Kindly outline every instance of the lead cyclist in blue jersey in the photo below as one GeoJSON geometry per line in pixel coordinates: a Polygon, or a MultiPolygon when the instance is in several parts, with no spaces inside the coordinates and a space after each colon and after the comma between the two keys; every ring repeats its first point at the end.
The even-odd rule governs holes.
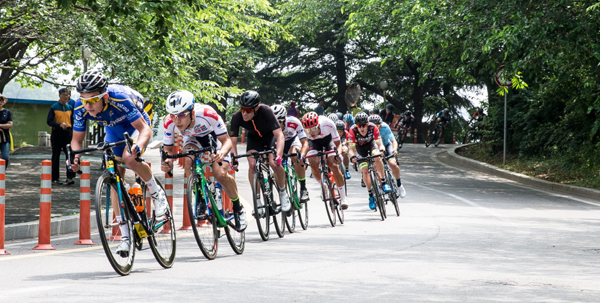
{"type": "MultiPolygon", "coordinates": [[[[370,115],[368,121],[374,123],[379,129],[383,144],[385,148],[384,153],[386,157],[392,155],[397,156],[397,152],[398,144],[392,132],[390,127],[387,123],[383,122],[381,117],[378,115],[370,115]]],[[[395,157],[388,159],[388,164],[392,171],[393,175],[396,179],[400,197],[404,199],[406,192],[401,182],[400,168],[395,157]]]]}
{"type": "MultiPolygon", "coordinates": [[[[116,85],[109,85],[105,76],[100,71],[89,71],[77,78],[76,89],[80,94],[80,98],[76,102],[74,113],[73,138],[70,145],[74,151],[82,148],[81,144],[85,136],[86,124],[88,120],[93,121],[105,126],[106,137],[105,142],[110,143],[124,140],[123,132],[127,132],[133,138],[137,139],[136,143],[131,147],[132,155],[122,146],[113,148],[114,155],[126,164],[128,168],[134,171],[146,184],[154,202],[155,215],[158,217],[162,216],[167,212],[168,204],[166,196],[162,189],[156,182],[149,166],[144,162],[137,162],[136,157],[142,154],[152,136],[149,117],[143,110],[143,102],[141,94],[126,86],[116,85]]],[[[122,239],[116,251],[118,255],[122,251],[128,252],[131,244],[130,233],[126,224],[120,224],[122,239]]],[[[72,171],[79,171],[80,155],[76,155],[71,165],[72,171]]],[[[119,210],[118,200],[114,199],[113,210],[119,210]]],[[[115,213],[116,221],[123,222],[120,213],[115,213]]],[[[121,177],[125,172],[125,168],[118,167],[121,177]]]]}

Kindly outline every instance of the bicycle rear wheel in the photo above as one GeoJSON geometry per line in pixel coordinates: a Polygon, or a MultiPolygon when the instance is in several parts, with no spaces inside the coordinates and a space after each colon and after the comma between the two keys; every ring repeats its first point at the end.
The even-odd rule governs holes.
{"type": "Polygon", "coordinates": [[[425,143],[427,148],[429,146],[433,143],[436,133],[437,129],[434,129],[429,135],[425,143]]]}
{"type": "MultiPolygon", "coordinates": [[[[95,199],[95,205],[96,217],[100,240],[102,242],[103,248],[110,264],[117,273],[124,276],[129,274],[132,268],[135,256],[135,234],[132,223],[128,220],[124,219],[126,225],[129,231],[131,244],[127,257],[122,257],[111,251],[111,249],[116,249],[121,239],[121,234],[120,225],[117,221],[113,212],[112,201],[118,201],[118,197],[114,181],[109,175],[105,174],[98,179],[96,186],[95,199]]],[[[115,211],[120,212],[120,210],[115,211]]]]}
{"type": "Polygon", "coordinates": [[[266,191],[266,184],[261,184],[264,183],[264,178],[261,182],[258,177],[258,174],[254,174],[252,184],[254,184],[253,189],[253,197],[254,213],[253,215],[257,223],[258,230],[261,237],[263,241],[267,241],[269,238],[269,229],[270,219],[269,210],[270,208],[267,203],[269,197],[266,191]]]}
{"type": "Polygon", "coordinates": [[[376,200],[376,204],[382,219],[382,221],[384,221],[386,217],[385,206],[383,197],[383,193],[381,192],[379,179],[377,174],[375,171],[371,171],[370,174],[372,189],[376,200]]]}
{"type": "MultiPolygon", "coordinates": [[[[176,252],[176,239],[173,215],[170,206],[167,208],[167,212],[164,216],[157,218],[153,211],[151,223],[152,233],[148,238],[149,244],[155,258],[160,265],[165,268],[169,268],[173,265],[176,252]]],[[[164,188],[158,179],[155,180],[157,184],[164,192],[164,188]]],[[[143,217],[145,218],[145,213],[142,213],[143,217]]]]}
{"type": "MultiPolygon", "coordinates": [[[[245,231],[238,232],[233,226],[228,225],[224,227],[226,233],[227,239],[233,251],[237,254],[242,254],[244,250],[245,246],[245,231]]],[[[229,210],[225,212],[225,217],[228,221],[228,224],[233,224],[232,220],[229,220],[233,215],[229,210]]]]}
{"type": "Polygon", "coordinates": [[[207,259],[211,260],[215,258],[218,250],[218,235],[216,219],[211,209],[207,207],[205,198],[201,186],[200,180],[196,177],[190,177],[188,180],[186,197],[187,195],[187,209],[191,223],[192,229],[197,243],[202,253],[207,259]]]}
{"type": "Polygon", "coordinates": [[[272,177],[269,181],[270,191],[272,195],[272,206],[274,206],[274,211],[270,214],[272,214],[272,220],[277,234],[280,238],[284,237],[285,227],[285,222],[286,212],[282,211],[282,206],[276,202],[280,200],[278,187],[275,181],[274,181],[272,177]],[[275,205],[279,205],[279,212],[276,212],[277,206],[275,205]],[[274,194],[276,192],[278,197],[274,194]]]}
{"type": "Polygon", "coordinates": [[[335,228],[336,222],[335,207],[334,203],[334,199],[332,196],[331,186],[328,174],[324,172],[322,174],[321,186],[322,188],[322,198],[325,204],[326,211],[331,225],[335,228]]]}
{"type": "Polygon", "coordinates": [[[306,202],[302,203],[300,203],[300,209],[297,209],[298,219],[303,230],[306,230],[308,227],[308,203],[306,202]]]}

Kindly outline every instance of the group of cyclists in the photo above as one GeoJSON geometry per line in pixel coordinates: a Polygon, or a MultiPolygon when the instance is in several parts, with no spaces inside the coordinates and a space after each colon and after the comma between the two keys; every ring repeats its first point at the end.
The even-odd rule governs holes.
{"type": "MultiPolygon", "coordinates": [[[[210,155],[214,177],[231,199],[236,230],[243,231],[247,226],[246,213],[238,195],[237,182],[227,171],[238,168],[239,163],[235,160],[238,153],[237,148],[240,126],[246,130],[246,153],[274,150],[269,156],[269,164],[274,174],[282,211],[287,212],[292,207],[286,191],[285,172],[281,162],[285,155],[296,154],[291,159],[300,184],[300,201],[305,204],[310,199],[306,184],[306,169],[308,164],[315,180],[321,183],[319,151],[325,153],[327,165],[332,173],[340,194],[339,201],[342,209],[348,209],[346,197],[345,180],[351,178],[348,169],[350,162],[355,163],[361,158],[382,153],[387,156],[397,156],[398,145],[389,125],[383,121],[379,115],[369,115],[362,111],[354,116],[340,113],[322,117],[315,112],[308,112],[300,119],[287,115],[284,107],[280,105],[268,106],[261,103],[259,93],[251,90],[244,92],[239,101],[240,109],[232,115],[229,134],[225,122],[211,106],[197,103],[192,92],[178,89],[167,97],[165,107],[168,114],[164,121],[164,133],[163,146],[166,153],[173,156],[174,135],[178,132],[183,138],[183,150],[198,150],[216,141],[216,151],[210,155]]],[[[164,216],[169,206],[164,190],[156,182],[148,164],[138,159],[146,149],[152,134],[149,117],[143,109],[143,97],[133,89],[120,85],[109,85],[105,76],[100,71],[87,71],[77,79],[76,88],[81,97],[76,101],[74,117],[74,132],[71,146],[74,151],[80,149],[85,136],[86,120],[94,121],[105,126],[106,133],[105,142],[115,142],[124,139],[125,132],[137,140],[130,150],[122,146],[113,149],[115,156],[146,183],[152,198],[156,217],[164,216]]],[[[400,169],[395,158],[389,158],[388,163],[396,182],[400,198],[407,194],[401,182],[400,169]]],[[[362,173],[362,178],[369,192],[369,208],[376,209],[366,163],[361,162],[359,166],[362,173]]],[[[121,224],[121,242],[117,248],[117,253],[129,251],[131,240],[127,225],[121,224]]],[[[382,158],[375,158],[375,165],[384,193],[393,189],[385,180],[382,158]]],[[[256,161],[253,157],[248,157],[248,179],[251,185],[256,161]]],[[[168,158],[161,165],[161,171],[169,172],[173,169],[174,161],[168,158]]],[[[413,117],[410,112],[406,112],[401,123],[406,127],[411,127],[413,117]]],[[[81,155],[77,154],[70,165],[73,171],[79,171],[81,155]]],[[[189,175],[193,162],[190,156],[181,165],[189,175]]],[[[124,175],[125,169],[119,166],[119,174],[124,175]]],[[[119,214],[115,214],[117,222],[123,221],[119,214]]],[[[119,205],[113,205],[113,209],[119,209],[119,205]]]]}

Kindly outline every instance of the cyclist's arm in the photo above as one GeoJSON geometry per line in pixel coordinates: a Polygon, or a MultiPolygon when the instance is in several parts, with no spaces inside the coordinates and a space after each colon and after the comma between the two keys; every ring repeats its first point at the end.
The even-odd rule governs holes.
{"type": "Polygon", "coordinates": [[[339,140],[339,137],[337,141],[334,141],[334,143],[337,149],[338,155],[342,155],[343,149],[342,151],[342,147],[341,140],[339,140]]]}
{"type": "Polygon", "coordinates": [[[396,140],[392,140],[391,143],[394,151],[396,151],[398,148],[398,142],[396,140]]]}
{"type": "Polygon", "coordinates": [[[232,143],[230,139],[229,141],[229,135],[226,133],[223,134],[217,137],[217,138],[221,143],[222,144],[221,148],[217,151],[216,155],[213,159],[213,161],[221,162],[225,156],[227,156],[232,146],[232,143]]]}
{"type": "Polygon", "coordinates": [[[231,145],[231,152],[236,156],[238,155],[237,148],[238,137],[230,137],[231,145]]]}
{"type": "Polygon", "coordinates": [[[281,129],[282,128],[278,128],[273,131],[273,133],[277,141],[276,146],[276,155],[280,157],[282,157],[283,153],[283,150],[285,142],[285,138],[281,129]]]}
{"type": "Polygon", "coordinates": [[[379,139],[375,141],[377,145],[379,150],[385,150],[385,146],[383,144],[383,140],[381,139],[379,139]]]}
{"type": "Polygon", "coordinates": [[[150,139],[152,135],[152,131],[148,124],[147,124],[145,118],[141,117],[139,118],[130,124],[135,128],[135,129],[139,131],[139,136],[135,145],[139,146],[140,152],[144,150],[147,146],[150,139]]]}
{"type": "Polygon", "coordinates": [[[305,157],[306,153],[307,154],[309,147],[308,140],[306,137],[302,139],[300,139],[300,141],[302,145],[301,150],[300,148],[300,153],[302,157],[305,157]]]}
{"type": "MultiPolygon", "coordinates": [[[[75,131],[73,131],[72,140],[70,144],[72,150],[78,150],[82,148],[82,144],[81,144],[85,138],[85,132],[75,131]]],[[[70,163],[71,165],[71,169],[74,171],[79,171],[79,167],[80,159],[81,154],[76,154],[75,157],[74,163],[70,163]]]]}
{"type": "Polygon", "coordinates": [[[349,143],[349,158],[351,158],[357,155],[355,143],[349,143]]]}

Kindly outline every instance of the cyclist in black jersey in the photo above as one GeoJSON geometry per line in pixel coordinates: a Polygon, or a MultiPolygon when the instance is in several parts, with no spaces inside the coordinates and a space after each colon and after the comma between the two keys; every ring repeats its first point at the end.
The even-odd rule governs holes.
{"type": "MultiPolygon", "coordinates": [[[[240,101],[241,108],[233,114],[231,121],[231,130],[230,137],[232,144],[232,151],[237,157],[237,144],[239,133],[239,127],[246,129],[247,139],[246,153],[265,151],[275,149],[276,158],[273,154],[269,154],[269,162],[274,172],[276,181],[279,188],[279,196],[283,211],[289,211],[291,205],[288,198],[285,188],[285,172],[282,165],[281,165],[285,139],[279,123],[275,115],[270,107],[260,103],[260,96],[256,91],[248,90],[242,94],[240,101]]],[[[253,157],[248,157],[249,166],[248,177],[251,184],[256,161],[253,157]]],[[[237,169],[237,161],[234,161],[233,168],[237,169]]]]}

